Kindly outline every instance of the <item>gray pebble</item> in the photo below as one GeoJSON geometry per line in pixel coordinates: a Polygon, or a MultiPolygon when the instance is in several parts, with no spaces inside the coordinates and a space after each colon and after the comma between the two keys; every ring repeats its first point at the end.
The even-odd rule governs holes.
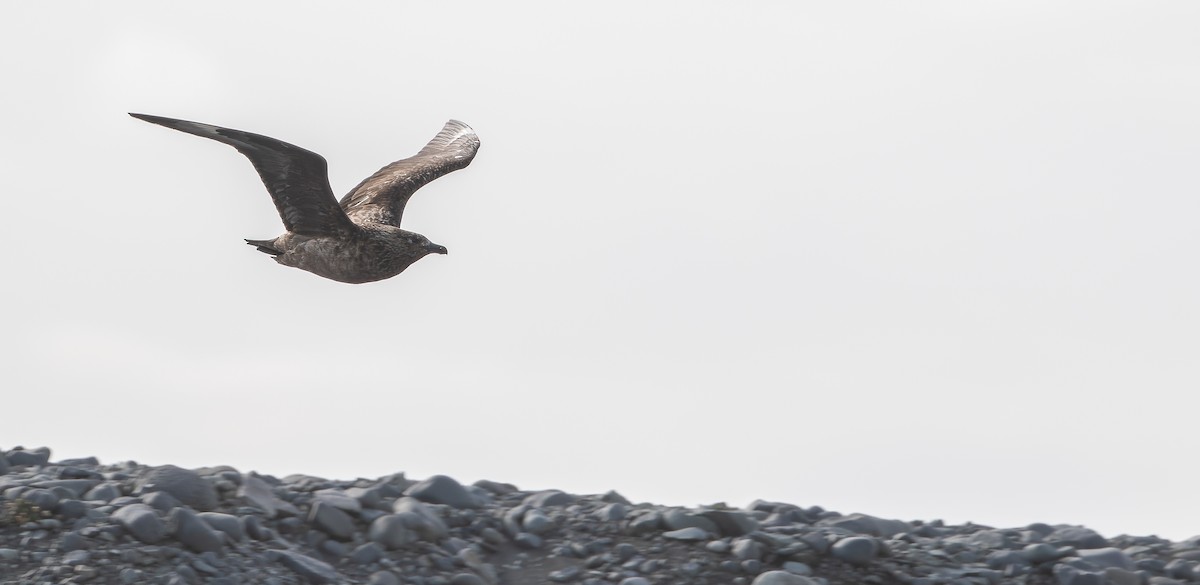
{"type": "Polygon", "coordinates": [[[662,517],[656,510],[633,517],[627,526],[627,532],[635,536],[652,532],[659,530],[662,525],[662,517]]]}
{"type": "Polygon", "coordinates": [[[569,566],[549,573],[548,577],[551,581],[558,582],[567,582],[575,580],[582,574],[582,570],[577,566],[569,566]]]}
{"type": "Polygon", "coordinates": [[[448,505],[455,508],[477,508],[479,503],[473,495],[454,479],[444,475],[435,475],[412,486],[405,490],[404,495],[416,498],[425,502],[448,505]]]}
{"type": "Polygon", "coordinates": [[[472,573],[457,573],[451,577],[449,581],[450,585],[487,585],[483,579],[472,573]]]}
{"type": "Polygon", "coordinates": [[[86,516],[89,509],[88,505],[81,501],[76,499],[63,499],[58,503],[57,513],[66,520],[72,520],[86,516]]]}
{"type": "Polygon", "coordinates": [[[393,505],[394,512],[404,518],[409,528],[415,531],[423,539],[434,541],[438,541],[448,536],[449,530],[446,524],[436,512],[429,506],[414,498],[408,497],[402,497],[397,499],[393,505]]]}
{"type": "Polygon", "coordinates": [[[542,539],[536,535],[524,532],[520,532],[513,540],[520,548],[529,549],[539,549],[542,545],[542,539]]]}
{"type": "Polygon", "coordinates": [[[341,575],[329,564],[314,558],[293,551],[281,550],[268,552],[268,555],[272,555],[280,562],[305,579],[310,583],[319,584],[341,582],[341,575]]]}
{"type": "Polygon", "coordinates": [[[337,489],[325,489],[317,491],[314,495],[316,500],[323,502],[343,511],[348,513],[357,514],[362,511],[362,504],[356,499],[350,496],[341,490],[337,489]]]}
{"type": "Polygon", "coordinates": [[[1076,556],[1101,569],[1112,567],[1131,571],[1136,569],[1133,560],[1120,549],[1110,547],[1089,549],[1076,550],[1076,556]]]}
{"type": "Polygon", "coordinates": [[[240,542],[245,540],[245,533],[241,522],[238,517],[230,514],[211,512],[202,512],[197,515],[207,523],[210,527],[226,534],[235,542],[240,542]]]}
{"type": "Polygon", "coordinates": [[[867,537],[848,537],[838,541],[831,547],[831,552],[834,557],[857,566],[865,566],[872,561],[880,550],[875,539],[867,537]]]}
{"type": "Polygon", "coordinates": [[[220,552],[223,547],[223,537],[197,516],[196,513],[185,507],[178,507],[171,511],[170,520],[175,527],[175,537],[188,548],[197,552],[220,552]]]}
{"type": "Polygon", "coordinates": [[[29,502],[46,511],[54,511],[57,507],[60,498],[51,490],[39,488],[34,488],[21,493],[20,498],[29,502]]]}
{"type": "Polygon", "coordinates": [[[745,560],[752,559],[761,560],[763,556],[764,552],[762,545],[758,542],[749,538],[740,538],[734,541],[732,548],[732,552],[733,556],[740,560],[745,560]]]}
{"type": "Polygon", "coordinates": [[[402,585],[400,580],[394,573],[387,571],[380,571],[371,574],[368,580],[368,585],[402,585]]]}
{"type": "Polygon", "coordinates": [[[353,519],[344,511],[325,501],[319,500],[312,505],[308,518],[308,522],[332,537],[340,540],[347,541],[352,539],[355,531],[353,519]]]}
{"type": "Polygon", "coordinates": [[[6,455],[7,463],[13,466],[43,466],[49,463],[50,451],[47,447],[41,447],[29,450],[20,449],[9,451],[6,455]]]}
{"type": "Polygon", "coordinates": [[[555,489],[551,489],[534,493],[526,497],[522,503],[529,506],[539,508],[543,507],[564,506],[574,503],[578,497],[555,489]]]}
{"type": "Polygon", "coordinates": [[[368,565],[379,561],[384,555],[384,549],[378,542],[368,542],[356,547],[350,555],[351,562],[360,565],[368,565]]]}
{"type": "Polygon", "coordinates": [[[818,582],[810,578],[785,571],[769,571],[760,574],[753,580],[752,585],[818,585],[818,582]]]}
{"type": "Polygon", "coordinates": [[[321,551],[330,556],[336,558],[340,558],[346,555],[349,551],[345,543],[337,540],[329,539],[321,543],[320,547],[321,551]]]}
{"type": "Polygon", "coordinates": [[[615,502],[606,505],[595,512],[594,514],[597,519],[607,522],[616,522],[624,519],[627,513],[626,505],[619,502],[615,502]]]}
{"type": "Polygon", "coordinates": [[[87,548],[88,542],[79,532],[73,531],[64,534],[59,546],[64,552],[68,552],[76,550],[81,550],[87,548]]]}
{"type": "Polygon", "coordinates": [[[524,531],[534,534],[541,535],[553,529],[554,525],[553,521],[543,512],[539,509],[535,508],[531,508],[523,514],[522,525],[524,531]]]}
{"type": "Polygon", "coordinates": [[[109,502],[123,495],[120,488],[119,484],[110,482],[106,482],[98,485],[87,491],[82,497],[85,500],[95,500],[109,502]]]}
{"type": "Polygon", "coordinates": [[[1063,546],[1070,546],[1083,549],[1105,548],[1108,543],[1100,534],[1093,530],[1079,526],[1060,526],[1044,537],[1047,542],[1063,546]]]}
{"type": "Polygon", "coordinates": [[[662,514],[661,523],[668,530],[676,530],[693,527],[701,529],[709,533],[715,534],[719,534],[719,530],[714,522],[702,516],[695,515],[681,509],[674,508],[666,511],[662,514]]]}
{"type": "Polygon", "coordinates": [[[680,529],[664,532],[663,537],[674,540],[689,541],[700,541],[709,539],[709,533],[703,529],[698,527],[688,527],[680,529]]]}
{"type": "Polygon", "coordinates": [[[811,576],[813,572],[812,568],[808,565],[804,563],[795,561],[785,561],[782,566],[783,570],[795,574],[803,576],[811,576]]]}
{"type": "Polygon", "coordinates": [[[705,544],[706,549],[712,552],[721,554],[729,552],[731,550],[731,546],[729,542],[725,540],[713,540],[705,544]]]}
{"type": "Polygon", "coordinates": [[[637,576],[626,578],[619,582],[619,585],[651,585],[650,581],[643,577],[637,576]]]}
{"type": "Polygon", "coordinates": [[[381,545],[389,550],[397,549],[417,541],[418,537],[417,533],[409,528],[404,516],[392,514],[383,516],[372,522],[368,531],[368,538],[372,541],[381,545]]]}
{"type": "Polygon", "coordinates": [[[209,511],[215,508],[218,500],[216,490],[210,482],[194,471],[183,469],[173,465],[165,465],[151,469],[138,480],[137,485],[140,493],[145,493],[159,491],[169,493],[182,503],[200,511],[209,511]]]}
{"type": "Polygon", "coordinates": [[[148,544],[154,544],[164,539],[167,533],[167,528],[153,508],[145,504],[132,504],[117,510],[112,514],[112,518],[139,541],[148,544]]]}
{"type": "Polygon", "coordinates": [[[180,501],[169,493],[165,492],[153,492],[141,495],[142,502],[164,514],[169,514],[173,509],[183,504],[180,501]]]}
{"type": "Polygon", "coordinates": [[[732,510],[705,510],[696,514],[713,522],[720,534],[727,536],[742,536],[759,529],[759,522],[742,511],[732,510]]]}
{"type": "Polygon", "coordinates": [[[85,564],[90,560],[91,554],[85,550],[74,550],[64,554],[62,563],[65,565],[81,565],[85,564]]]}

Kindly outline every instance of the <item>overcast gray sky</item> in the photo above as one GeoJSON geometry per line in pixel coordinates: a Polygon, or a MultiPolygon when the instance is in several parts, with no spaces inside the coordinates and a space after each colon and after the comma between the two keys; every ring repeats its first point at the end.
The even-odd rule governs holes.
{"type": "Polygon", "coordinates": [[[61,457],[79,456],[351,478],[403,471],[588,493],[616,489],[634,500],[686,505],[771,499],[889,517],[1015,526],[1040,521],[1180,539],[1200,532],[1197,391],[1200,386],[1200,172],[1200,4],[1193,2],[686,2],[88,3],[10,3],[0,24],[0,156],[5,197],[2,447],[48,445],[61,457]],[[338,195],[387,162],[412,155],[452,116],[473,125],[484,144],[472,166],[428,185],[413,198],[403,224],[450,248],[381,283],[348,286],[277,265],[240,239],[274,237],[282,224],[248,161],[227,146],[133,120],[129,111],[195,120],[266,134],[324,154],[338,195]]]}

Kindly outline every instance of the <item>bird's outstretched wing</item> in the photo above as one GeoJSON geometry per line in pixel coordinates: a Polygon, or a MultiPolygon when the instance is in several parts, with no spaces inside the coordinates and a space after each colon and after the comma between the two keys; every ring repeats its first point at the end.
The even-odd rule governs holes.
{"type": "Polygon", "coordinates": [[[341,200],[340,204],[346,213],[354,217],[388,224],[399,227],[405,205],[414,192],[434,179],[469,165],[478,150],[480,142],[474,131],[466,124],[456,120],[449,120],[436,136],[414,156],[391,163],[360,183],[341,200]]]}
{"type": "Polygon", "coordinates": [[[130,113],[135,118],[230,145],[247,157],[256,169],[273,200],[286,229],[290,232],[307,236],[342,235],[358,229],[338,204],[329,184],[326,160],[318,154],[266,136],[199,123],[149,115],[130,113]]]}

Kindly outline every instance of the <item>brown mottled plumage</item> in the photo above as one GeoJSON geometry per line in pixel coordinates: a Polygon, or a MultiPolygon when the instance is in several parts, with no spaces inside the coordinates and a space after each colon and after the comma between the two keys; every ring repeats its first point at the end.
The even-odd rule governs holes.
{"type": "Polygon", "coordinates": [[[287,232],[271,240],[245,240],[283,265],[296,267],[333,280],[350,283],[370,282],[393,277],[427,254],[448,252],[445,247],[430,242],[425,236],[399,228],[405,204],[416,190],[444,174],[469,166],[481,142],[469,125],[451,119],[425,147],[412,157],[389,164],[360,183],[338,203],[329,184],[326,159],[315,153],[263,135],[187,121],[133,113],[134,118],[228,144],[249,158],[270,193],[287,232]]]}

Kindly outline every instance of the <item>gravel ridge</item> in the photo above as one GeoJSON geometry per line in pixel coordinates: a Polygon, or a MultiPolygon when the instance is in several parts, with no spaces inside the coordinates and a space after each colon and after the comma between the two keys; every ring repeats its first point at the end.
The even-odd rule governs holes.
{"type": "Polygon", "coordinates": [[[578,496],[558,490],[525,491],[506,483],[482,480],[467,486],[443,474],[415,481],[400,473],[378,478],[341,481],[303,475],[278,478],[223,466],[194,469],[123,462],[105,465],[93,458],[52,461],[50,448],[0,450],[0,584],[257,584],[491,585],[537,583],[578,583],[588,585],[732,584],[737,585],[1042,585],[1200,585],[1200,535],[1178,542],[1152,536],[1104,536],[1085,527],[1041,524],[1001,529],[974,524],[949,525],[939,521],[903,521],[758,500],[741,509],[721,504],[691,508],[631,502],[616,492],[578,496]]]}

